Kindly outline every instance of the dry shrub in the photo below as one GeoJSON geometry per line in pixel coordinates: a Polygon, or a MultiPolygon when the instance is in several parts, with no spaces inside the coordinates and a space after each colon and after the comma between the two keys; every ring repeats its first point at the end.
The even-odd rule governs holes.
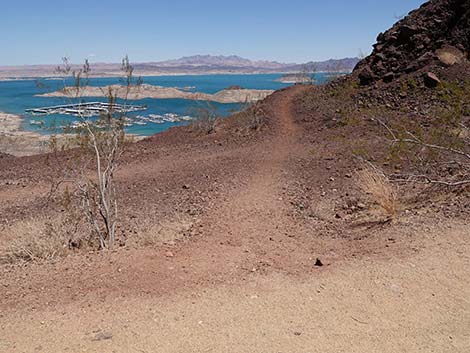
{"type": "Polygon", "coordinates": [[[133,244],[141,246],[161,245],[163,244],[172,245],[177,241],[183,239],[193,226],[193,221],[187,217],[180,216],[170,220],[166,220],[150,226],[143,231],[133,236],[131,240],[133,244]]]}
{"type": "Polygon", "coordinates": [[[388,217],[393,218],[396,216],[398,209],[399,202],[398,197],[398,192],[396,186],[392,184],[387,176],[379,169],[371,166],[367,166],[362,171],[358,173],[358,186],[366,193],[384,210],[388,217]]]}
{"type": "Polygon", "coordinates": [[[67,252],[69,240],[64,233],[55,227],[52,223],[40,221],[22,221],[13,225],[6,230],[6,235],[9,240],[0,249],[0,263],[10,263],[51,260],[64,256],[67,252]]]}
{"type": "Polygon", "coordinates": [[[199,133],[210,134],[214,133],[216,129],[217,121],[219,115],[215,106],[208,104],[208,107],[198,107],[191,109],[190,114],[195,116],[195,120],[191,123],[193,129],[199,133]]]}
{"type": "Polygon", "coordinates": [[[248,114],[249,120],[248,119],[249,128],[255,130],[259,130],[264,126],[265,122],[266,115],[260,104],[256,104],[245,112],[248,114]]]}

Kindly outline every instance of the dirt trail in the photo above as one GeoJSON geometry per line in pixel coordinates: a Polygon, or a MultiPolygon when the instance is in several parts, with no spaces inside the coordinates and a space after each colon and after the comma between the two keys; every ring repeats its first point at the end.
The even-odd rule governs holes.
{"type": "Polygon", "coordinates": [[[286,182],[284,173],[287,159],[295,157],[301,149],[297,148],[297,128],[294,123],[294,118],[292,112],[292,102],[294,97],[305,88],[299,87],[281,96],[273,108],[276,135],[266,143],[250,152],[256,156],[255,167],[249,179],[240,181],[239,187],[226,196],[226,200],[206,222],[212,224],[214,233],[222,233],[230,235],[234,243],[239,243],[254,237],[269,239],[270,235],[286,232],[288,227],[292,226],[292,219],[287,217],[286,204],[282,197],[282,189],[286,182]]]}
{"type": "MultiPolygon", "coordinates": [[[[279,93],[271,118],[274,124],[274,134],[257,144],[248,148],[243,147],[233,150],[230,157],[225,151],[209,153],[205,159],[198,155],[172,161],[170,157],[148,161],[147,165],[131,164],[123,169],[117,179],[131,180],[132,184],[141,186],[131,194],[132,200],[126,200],[127,204],[136,202],[136,215],[141,212],[142,204],[138,193],[144,193],[162,178],[169,179],[168,190],[180,190],[183,183],[196,184],[191,178],[204,178],[201,174],[190,175],[187,164],[204,165],[204,172],[226,165],[229,169],[224,171],[222,183],[232,185],[224,189],[200,220],[202,236],[170,248],[173,256],[167,257],[165,248],[136,250],[93,258],[89,261],[79,256],[69,258],[49,267],[32,266],[23,270],[9,272],[4,275],[4,282],[8,289],[6,297],[0,303],[5,308],[12,309],[19,304],[38,307],[51,305],[51,295],[57,304],[68,303],[80,297],[91,303],[94,296],[143,294],[164,295],[196,286],[235,281],[246,277],[247,272],[262,270],[266,267],[284,268],[285,263],[298,248],[294,239],[288,237],[295,232],[296,223],[287,215],[286,201],[282,197],[282,188],[286,181],[284,174],[287,160],[298,153],[297,142],[297,132],[291,111],[291,100],[303,89],[302,87],[279,93]],[[21,293],[21,297],[17,297],[14,293],[21,293]],[[236,168],[245,163],[241,170],[236,168]]],[[[156,204],[147,204],[149,210],[159,206],[159,201],[145,197],[156,204]]],[[[199,192],[191,188],[188,192],[199,192]]],[[[174,206],[171,200],[165,202],[174,206]]]]}
{"type": "MultiPolygon", "coordinates": [[[[292,206],[285,192],[292,180],[292,168],[309,153],[309,147],[302,144],[303,129],[295,124],[291,102],[306,88],[299,86],[275,94],[271,104],[272,134],[252,145],[193,154],[174,161],[172,156],[150,158],[140,165],[130,162],[119,177],[137,186],[128,195],[141,208],[139,192],[144,193],[156,188],[155,180],[164,181],[172,202],[179,198],[182,182],[189,182],[190,186],[183,192],[199,192],[190,181],[212,172],[208,184],[225,183],[200,220],[201,233],[171,247],[170,257],[165,247],[126,249],[107,254],[70,256],[55,264],[31,265],[23,269],[0,268],[0,341],[0,352],[52,353],[57,352],[233,352],[280,353],[413,352],[468,352],[470,348],[468,329],[470,322],[470,287],[467,280],[470,269],[469,225],[450,222],[441,226],[408,227],[405,219],[399,235],[394,228],[385,229],[375,239],[324,239],[291,214],[292,206]],[[339,256],[362,246],[370,250],[374,241],[389,248],[384,256],[366,257],[339,256]],[[326,267],[313,267],[313,261],[320,251],[326,267]],[[328,256],[336,256],[337,261],[329,262],[328,256]]],[[[147,207],[157,207],[159,201],[146,196],[147,207]]]]}

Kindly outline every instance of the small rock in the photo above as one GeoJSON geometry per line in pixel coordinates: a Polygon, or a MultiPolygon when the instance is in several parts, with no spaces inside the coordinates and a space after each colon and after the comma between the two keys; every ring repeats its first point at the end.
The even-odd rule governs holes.
{"type": "Polygon", "coordinates": [[[366,205],[364,203],[360,202],[357,204],[357,207],[362,210],[366,208],[366,205]]]}
{"type": "Polygon", "coordinates": [[[434,88],[438,86],[441,82],[439,78],[433,73],[431,72],[427,72],[423,77],[426,87],[430,88],[434,88]]]}
{"type": "Polygon", "coordinates": [[[184,184],[182,187],[182,188],[188,190],[186,189],[190,189],[190,186],[188,184],[184,184]]]}
{"type": "Polygon", "coordinates": [[[171,251],[167,251],[166,253],[165,251],[165,256],[170,258],[174,257],[174,255],[171,251]]]}
{"type": "Polygon", "coordinates": [[[318,258],[317,258],[314,264],[315,267],[320,267],[324,266],[323,262],[318,258]]]}
{"type": "Polygon", "coordinates": [[[99,341],[112,339],[113,336],[112,333],[105,331],[101,331],[97,333],[92,340],[93,341],[99,341]]]}

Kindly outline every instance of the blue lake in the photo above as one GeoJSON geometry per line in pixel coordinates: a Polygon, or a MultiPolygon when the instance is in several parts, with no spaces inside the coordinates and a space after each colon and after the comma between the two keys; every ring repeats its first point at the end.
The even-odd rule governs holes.
{"type": "MultiPolygon", "coordinates": [[[[53,122],[56,126],[69,125],[79,118],[67,115],[52,115],[45,117],[34,117],[24,112],[26,109],[65,104],[70,103],[63,98],[47,97],[39,97],[35,95],[55,91],[64,87],[63,80],[47,79],[34,80],[30,79],[7,81],[0,82],[0,111],[23,116],[23,129],[32,131],[45,132],[43,128],[29,122],[40,120],[47,126],[53,122]]],[[[289,85],[275,81],[282,76],[278,74],[256,74],[254,75],[193,75],[144,77],[143,81],[147,84],[168,87],[173,87],[206,93],[215,93],[230,86],[236,85],[249,89],[270,89],[275,90],[283,88],[289,85]]],[[[207,106],[207,102],[179,99],[143,99],[129,102],[129,104],[146,105],[147,110],[130,114],[135,116],[164,115],[170,113],[180,116],[191,115],[191,111],[196,107],[207,106]]],[[[171,122],[157,123],[147,122],[147,125],[133,125],[126,128],[127,132],[142,135],[152,135],[184,122],[171,122]]],[[[228,104],[210,103],[216,107],[220,116],[226,116],[241,109],[241,104],[228,104]]],[[[102,86],[123,83],[120,78],[91,78],[89,84],[93,86],[102,86]]],[[[85,101],[106,101],[106,98],[86,98],[85,101]]],[[[325,78],[323,74],[318,74],[317,79],[320,83],[325,78]]],[[[65,83],[71,86],[71,80],[65,83]]]]}

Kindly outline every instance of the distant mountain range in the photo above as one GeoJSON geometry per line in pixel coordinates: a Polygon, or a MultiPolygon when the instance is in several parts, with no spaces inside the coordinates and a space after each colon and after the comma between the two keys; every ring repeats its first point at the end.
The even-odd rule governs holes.
{"type": "Polygon", "coordinates": [[[273,61],[254,61],[234,55],[228,56],[197,55],[193,56],[185,57],[178,59],[159,62],[155,63],[156,66],[165,67],[196,66],[194,67],[202,66],[225,67],[252,67],[268,69],[279,69],[289,64],[284,64],[273,61]]]}
{"type": "MultiPolygon", "coordinates": [[[[158,75],[200,74],[259,73],[293,73],[303,71],[305,67],[313,68],[317,71],[351,71],[360,60],[357,58],[334,59],[318,62],[311,62],[303,64],[289,63],[281,63],[274,61],[255,61],[233,55],[229,56],[195,55],[174,60],[170,60],[158,62],[134,63],[135,75],[147,76],[158,75]]],[[[0,66],[0,79],[26,77],[48,77],[57,75],[55,71],[58,65],[29,65],[27,66],[0,66]]],[[[99,77],[104,76],[104,77],[121,75],[120,64],[112,63],[91,63],[92,76],[99,77]]],[[[79,69],[81,65],[76,65],[72,69],[79,69]]]]}
{"type": "Polygon", "coordinates": [[[357,58],[331,59],[326,61],[316,62],[311,62],[303,64],[289,63],[281,63],[274,61],[254,61],[234,55],[230,56],[195,55],[178,59],[151,63],[134,64],[135,70],[155,70],[172,71],[176,70],[189,71],[215,71],[238,72],[263,72],[284,73],[302,71],[306,66],[311,68],[313,67],[318,71],[351,71],[360,60],[357,58]]]}

